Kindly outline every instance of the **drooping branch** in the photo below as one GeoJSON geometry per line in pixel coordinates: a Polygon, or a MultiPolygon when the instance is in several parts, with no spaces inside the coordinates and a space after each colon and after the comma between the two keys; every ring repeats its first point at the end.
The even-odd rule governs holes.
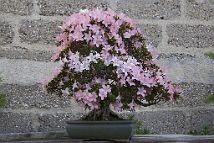
{"type": "Polygon", "coordinates": [[[136,100],[135,102],[139,105],[144,106],[142,107],[146,107],[157,104],[158,103],[162,100],[161,99],[157,99],[151,102],[145,103],[141,102],[143,101],[136,100]]]}

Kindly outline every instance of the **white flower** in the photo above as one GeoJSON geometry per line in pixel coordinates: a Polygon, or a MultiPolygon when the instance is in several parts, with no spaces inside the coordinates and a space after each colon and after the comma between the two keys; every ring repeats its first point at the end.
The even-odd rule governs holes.
{"type": "Polygon", "coordinates": [[[142,87],[140,88],[138,88],[138,90],[137,94],[142,96],[145,97],[146,95],[146,90],[142,87]]]}
{"type": "Polygon", "coordinates": [[[90,11],[87,9],[80,9],[80,13],[86,13],[90,11]]]}
{"type": "Polygon", "coordinates": [[[72,86],[72,90],[76,89],[74,88],[78,88],[78,87],[76,80],[72,86]]]}
{"type": "Polygon", "coordinates": [[[69,95],[69,88],[64,89],[66,90],[61,90],[63,95],[67,95],[65,96],[69,95]]]}

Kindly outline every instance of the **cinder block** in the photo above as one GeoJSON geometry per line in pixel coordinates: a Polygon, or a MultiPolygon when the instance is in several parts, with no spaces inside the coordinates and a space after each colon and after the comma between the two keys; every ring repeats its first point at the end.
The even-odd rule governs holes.
{"type": "Polygon", "coordinates": [[[118,12],[122,12],[129,15],[131,17],[137,19],[166,19],[164,20],[170,19],[174,19],[179,18],[181,14],[180,7],[180,1],[178,0],[130,0],[119,0],[117,4],[117,10],[118,12]]]}
{"type": "Polygon", "coordinates": [[[59,34],[60,30],[59,26],[61,26],[61,22],[59,21],[51,21],[35,20],[31,21],[29,20],[25,20],[21,22],[21,26],[19,30],[19,31],[21,42],[29,43],[33,43],[50,44],[54,44],[55,42],[55,38],[58,32],[59,34]]]}
{"type": "Polygon", "coordinates": [[[162,39],[162,30],[161,26],[157,25],[141,24],[140,26],[139,24],[139,28],[142,30],[144,37],[149,41],[147,42],[152,42],[153,46],[156,47],[159,45],[162,39]]]}
{"type": "Polygon", "coordinates": [[[174,56],[172,57],[163,59],[159,59],[158,62],[159,65],[164,67],[164,70],[167,75],[168,76],[175,82],[179,83],[181,82],[185,82],[189,83],[193,82],[209,84],[214,84],[214,74],[213,76],[214,70],[214,65],[213,67],[214,62],[212,59],[206,58],[180,58],[176,56],[174,56]]]}
{"type": "Polygon", "coordinates": [[[77,120],[84,114],[80,113],[58,113],[56,114],[40,114],[38,117],[38,121],[40,125],[38,129],[38,131],[46,132],[47,131],[51,131],[64,130],[64,129],[66,125],[66,121],[77,120]]]}
{"type": "Polygon", "coordinates": [[[4,45],[9,44],[13,42],[14,34],[14,32],[12,28],[12,25],[11,25],[7,22],[0,19],[0,45],[4,45]]]}
{"type": "Polygon", "coordinates": [[[0,13],[11,13],[17,15],[31,15],[33,11],[33,0],[0,0],[0,13]]]}
{"type": "Polygon", "coordinates": [[[209,109],[203,108],[205,109],[196,109],[192,111],[189,117],[190,121],[190,127],[189,131],[192,130],[200,131],[204,129],[204,127],[208,127],[208,130],[209,134],[213,134],[214,132],[214,109],[209,109]]]}
{"type": "Polygon", "coordinates": [[[22,133],[31,132],[33,130],[31,116],[30,114],[17,113],[9,112],[2,112],[1,110],[0,115],[0,133],[22,133]]]}
{"type": "Polygon", "coordinates": [[[208,107],[213,106],[213,104],[209,104],[205,103],[206,98],[209,96],[214,95],[214,84],[210,84],[196,83],[180,83],[176,85],[179,86],[182,90],[182,95],[177,101],[173,102],[168,102],[160,103],[157,105],[151,107],[154,108],[161,108],[178,107],[190,107],[188,108],[197,107],[203,107],[201,106],[208,107]]]}
{"type": "Polygon", "coordinates": [[[37,83],[42,83],[42,82],[48,75],[49,77],[57,65],[56,63],[46,62],[39,62],[26,60],[8,59],[0,59],[0,70],[1,76],[4,80],[4,83],[12,84],[29,85],[33,85],[37,83]]]}
{"type": "Polygon", "coordinates": [[[183,92],[183,95],[179,102],[178,100],[178,102],[177,105],[185,107],[189,107],[206,106],[213,106],[210,104],[205,103],[206,98],[209,96],[214,95],[214,84],[210,84],[196,83],[180,83],[179,85],[181,88],[183,92]]]}
{"type": "Polygon", "coordinates": [[[167,26],[167,33],[169,38],[168,40],[168,44],[176,46],[179,46],[187,48],[191,47],[196,48],[212,48],[214,45],[214,26],[196,25],[193,26],[189,25],[172,24],[167,26]]]}
{"type": "MultiPolygon", "coordinates": [[[[59,108],[72,108],[71,110],[73,111],[74,110],[72,107],[78,106],[71,97],[66,96],[62,96],[60,97],[56,95],[49,95],[45,94],[44,90],[42,89],[42,85],[38,84],[26,86],[13,84],[1,84],[0,87],[0,91],[6,94],[8,102],[6,108],[15,109],[20,109],[24,110],[29,109],[48,109],[52,108],[53,109],[59,110],[59,108]]],[[[76,110],[81,109],[76,107],[76,110]]]]}
{"type": "Polygon", "coordinates": [[[190,19],[207,20],[207,21],[210,20],[214,20],[214,3],[210,0],[211,1],[205,0],[199,0],[201,1],[195,0],[187,0],[187,6],[186,11],[187,9],[187,15],[190,19]]]}
{"type": "Polygon", "coordinates": [[[9,59],[25,59],[37,61],[50,61],[52,53],[51,51],[37,50],[31,50],[24,47],[18,46],[14,46],[5,48],[4,47],[0,48],[0,57],[6,58],[9,59]]]}
{"type": "Polygon", "coordinates": [[[106,8],[109,7],[108,0],[68,0],[40,0],[38,1],[38,5],[40,8],[40,15],[52,16],[53,15],[66,15],[68,16],[76,12],[79,12],[80,9],[93,9],[98,7],[102,8],[106,8]]]}
{"type": "Polygon", "coordinates": [[[181,134],[185,133],[186,127],[185,114],[182,112],[184,111],[144,111],[140,112],[137,112],[136,114],[136,118],[143,121],[143,128],[146,128],[150,130],[150,133],[155,134],[168,134],[172,133],[181,134]]]}

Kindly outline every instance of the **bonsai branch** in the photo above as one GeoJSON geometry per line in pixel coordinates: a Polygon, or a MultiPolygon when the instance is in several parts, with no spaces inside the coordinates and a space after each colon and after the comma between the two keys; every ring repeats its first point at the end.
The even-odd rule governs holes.
{"type": "Polygon", "coordinates": [[[143,103],[143,102],[138,100],[136,101],[135,102],[140,105],[144,107],[146,107],[157,104],[158,103],[162,100],[160,99],[154,99],[154,101],[150,102],[149,100],[147,103],[143,103]]]}
{"type": "Polygon", "coordinates": [[[95,120],[106,120],[104,121],[111,120],[124,120],[117,115],[117,114],[110,110],[110,108],[102,108],[100,109],[94,110],[90,112],[86,115],[81,118],[81,120],[90,120],[88,121],[95,120]]]}

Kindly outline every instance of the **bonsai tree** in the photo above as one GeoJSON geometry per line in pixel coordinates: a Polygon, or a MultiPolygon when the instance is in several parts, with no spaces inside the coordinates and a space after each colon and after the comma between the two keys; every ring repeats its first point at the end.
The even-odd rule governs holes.
{"type": "Polygon", "coordinates": [[[179,96],[179,90],[166,76],[161,68],[155,63],[155,60],[152,56],[153,52],[151,44],[148,44],[144,36],[131,19],[123,14],[117,14],[109,9],[104,11],[99,9],[90,11],[86,10],[72,15],[65,21],[61,27],[61,33],[57,36],[58,46],[52,57],[52,61],[58,61],[59,65],[43,86],[48,93],[54,93],[61,96],[62,95],[73,96],[75,100],[87,109],[92,111],[82,119],[85,120],[118,120],[119,118],[111,109],[116,111],[129,110],[134,111],[137,107],[141,106],[145,107],[156,104],[162,101],[176,100],[179,96]]]}

